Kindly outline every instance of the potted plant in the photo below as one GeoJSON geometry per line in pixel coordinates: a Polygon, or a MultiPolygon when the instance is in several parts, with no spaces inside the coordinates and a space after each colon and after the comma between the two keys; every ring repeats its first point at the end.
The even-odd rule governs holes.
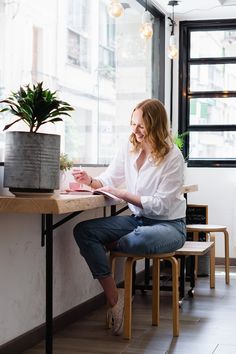
{"type": "Polygon", "coordinates": [[[32,86],[27,85],[12,93],[8,98],[1,101],[0,102],[5,105],[0,112],[8,111],[18,118],[5,126],[4,130],[8,129],[17,122],[22,121],[29,127],[29,132],[15,131],[6,132],[5,149],[4,176],[4,187],[8,187],[11,192],[15,194],[22,193],[53,193],[54,189],[59,189],[59,176],[60,166],[59,162],[60,156],[60,136],[55,134],[46,134],[38,132],[39,128],[48,123],[55,123],[63,120],[61,116],[70,116],[69,112],[73,110],[72,106],[66,102],[57,99],[56,92],[52,92],[48,89],[43,89],[43,81],[32,86]]]}
{"type": "Polygon", "coordinates": [[[65,172],[69,170],[73,167],[73,160],[69,159],[68,154],[64,153],[61,153],[60,156],[60,170],[61,172],[65,172]]]}
{"type": "MultiPolygon", "coordinates": [[[[188,134],[187,130],[186,132],[184,132],[180,134],[175,134],[173,137],[173,142],[181,151],[183,155],[183,151],[185,142],[185,138],[188,134]]],[[[187,157],[184,156],[185,162],[187,162],[187,157]]]]}
{"type": "Polygon", "coordinates": [[[66,172],[70,170],[73,166],[73,160],[70,159],[66,153],[61,153],[60,156],[60,190],[63,191],[67,189],[68,188],[68,184],[67,179],[66,172]]]}

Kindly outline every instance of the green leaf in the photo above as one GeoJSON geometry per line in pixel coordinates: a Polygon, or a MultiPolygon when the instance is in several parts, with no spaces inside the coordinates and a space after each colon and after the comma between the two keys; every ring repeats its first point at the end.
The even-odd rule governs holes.
{"type": "Polygon", "coordinates": [[[40,82],[30,87],[30,83],[24,87],[20,87],[18,91],[12,93],[7,99],[0,101],[0,103],[4,103],[6,106],[1,109],[0,108],[0,112],[8,111],[14,115],[21,117],[10,124],[5,126],[4,129],[5,130],[20,120],[24,122],[30,127],[30,131],[37,131],[42,124],[50,123],[54,123],[58,121],[62,121],[62,117],[61,119],[60,116],[72,116],[68,113],[64,113],[75,109],[68,103],[57,99],[57,92],[53,90],[53,92],[48,89],[43,89],[43,82],[40,82]]]}

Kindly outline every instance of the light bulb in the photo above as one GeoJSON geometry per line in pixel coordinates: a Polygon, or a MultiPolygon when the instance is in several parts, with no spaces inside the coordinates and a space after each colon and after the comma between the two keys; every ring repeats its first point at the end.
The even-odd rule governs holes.
{"type": "Polygon", "coordinates": [[[110,4],[108,6],[108,12],[111,17],[116,18],[122,16],[124,13],[124,9],[122,5],[119,0],[111,0],[110,4]]]}
{"type": "Polygon", "coordinates": [[[151,38],[153,35],[153,29],[152,24],[149,13],[146,10],[143,14],[142,19],[142,23],[140,29],[140,34],[142,38],[147,39],[151,38]]]}
{"type": "Polygon", "coordinates": [[[168,52],[168,57],[171,59],[176,59],[178,54],[178,48],[177,50],[175,35],[171,35],[170,38],[168,52]]]}

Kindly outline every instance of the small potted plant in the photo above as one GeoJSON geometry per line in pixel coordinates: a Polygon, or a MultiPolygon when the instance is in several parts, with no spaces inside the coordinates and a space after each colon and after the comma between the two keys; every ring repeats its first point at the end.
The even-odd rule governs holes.
{"type": "Polygon", "coordinates": [[[60,156],[60,170],[61,172],[65,172],[69,170],[73,167],[73,160],[69,159],[68,154],[64,153],[61,153],[60,156]]]}
{"type": "Polygon", "coordinates": [[[55,123],[63,120],[62,116],[70,116],[69,112],[73,110],[72,106],[68,103],[58,99],[56,93],[43,88],[43,81],[32,86],[27,85],[14,92],[6,99],[0,101],[1,104],[5,104],[0,112],[8,111],[17,117],[13,122],[5,126],[4,130],[8,129],[17,122],[22,121],[29,127],[29,132],[16,131],[10,131],[6,133],[5,149],[4,176],[4,187],[8,187],[11,192],[15,194],[24,192],[33,193],[53,193],[54,189],[59,189],[60,153],[60,136],[55,134],[43,134],[38,132],[39,128],[48,123],[55,123]]]}
{"type": "Polygon", "coordinates": [[[66,176],[66,172],[70,170],[73,166],[73,160],[70,159],[66,153],[61,153],[60,156],[60,190],[63,191],[67,189],[68,187],[67,183],[68,184],[66,176]]]}

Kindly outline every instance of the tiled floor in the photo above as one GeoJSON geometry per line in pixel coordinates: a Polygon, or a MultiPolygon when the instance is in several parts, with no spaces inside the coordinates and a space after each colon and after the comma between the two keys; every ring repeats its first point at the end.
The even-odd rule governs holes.
{"type": "MultiPolygon", "coordinates": [[[[171,302],[171,294],[167,292],[161,294],[161,310],[160,327],[155,327],[151,326],[151,292],[149,291],[142,295],[140,291],[136,293],[133,304],[133,313],[132,338],[130,341],[122,339],[122,337],[115,337],[104,327],[105,317],[105,307],[97,310],[89,314],[81,320],[55,335],[54,340],[54,354],[113,354],[214,354],[236,354],[236,331],[235,327],[236,315],[236,270],[232,266],[231,271],[231,286],[225,286],[224,273],[219,270],[216,275],[216,286],[215,291],[209,288],[209,278],[198,278],[193,299],[186,296],[180,311],[180,335],[177,339],[172,337],[171,302]]],[[[44,342],[40,344],[23,354],[44,354],[44,342]]]]}

